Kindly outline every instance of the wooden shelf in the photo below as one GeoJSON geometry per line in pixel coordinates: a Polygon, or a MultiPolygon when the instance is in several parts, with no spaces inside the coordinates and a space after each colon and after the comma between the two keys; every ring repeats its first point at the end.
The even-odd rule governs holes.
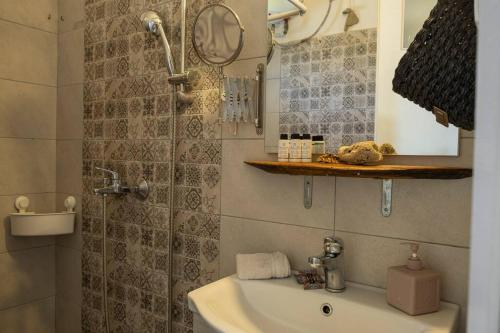
{"type": "Polygon", "coordinates": [[[306,163],[283,162],[263,161],[245,161],[245,163],[270,173],[281,174],[318,176],[330,176],[383,179],[460,179],[472,177],[472,169],[465,168],[430,166],[400,165],[381,165],[363,166],[344,164],[306,163]]]}

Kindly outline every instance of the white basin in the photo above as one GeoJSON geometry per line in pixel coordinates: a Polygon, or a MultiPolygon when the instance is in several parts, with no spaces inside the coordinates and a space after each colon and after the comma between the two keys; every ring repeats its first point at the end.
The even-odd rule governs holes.
{"type": "Polygon", "coordinates": [[[345,292],[336,294],[330,293],[324,290],[310,290],[306,291],[291,278],[271,280],[240,280],[235,276],[230,276],[188,293],[189,307],[196,317],[200,315],[211,329],[206,331],[230,333],[362,333],[410,333],[417,332],[436,333],[455,332],[458,324],[459,306],[442,302],[440,312],[412,317],[386,304],[384,290],[349,283],[345,292]],[[330,303],[333,309],[331,316],[325,316],[321,310],[324,303],[330,303]]]}

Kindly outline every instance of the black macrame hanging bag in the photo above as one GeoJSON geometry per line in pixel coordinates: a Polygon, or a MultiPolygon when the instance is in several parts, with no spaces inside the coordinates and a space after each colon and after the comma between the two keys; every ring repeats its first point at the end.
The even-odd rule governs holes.
{"type": "Polygon", "coordinates": [[[439,0],[426,21],[398,65],[393,82],[393,90],[397,93],[435,114],[437,121],[447,126],[448,122],[467,130],[472,130],[474,126],[476,49],[476,27],[474,17],[474,0],[439,0]]]}

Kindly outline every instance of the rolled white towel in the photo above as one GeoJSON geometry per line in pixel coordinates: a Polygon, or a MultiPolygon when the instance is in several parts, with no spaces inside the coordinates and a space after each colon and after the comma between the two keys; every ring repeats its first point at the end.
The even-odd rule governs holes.
{"type": "Polygon", "coordinates": [[[272,253],[241,254],[236,255],[237,276],[241,279],[260,279],[283,278],[290,276],[291,271],[289,262],[287,257],[285,254],[278,252],[272,253]]]}

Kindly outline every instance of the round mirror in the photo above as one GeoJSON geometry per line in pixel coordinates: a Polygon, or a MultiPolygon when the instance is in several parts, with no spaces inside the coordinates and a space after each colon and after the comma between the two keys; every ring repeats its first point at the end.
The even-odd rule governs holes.
{"type": "Polygon", "coordinates": [[[200,11],[195,20],[193,28],[193,44],[196,52],[201,59],[206,63],[212,65],[224,66],[233,62],[239,55],[243,46],[243,33],[244,29],[236,13],[230,8],[224,5],[218,4],[213,4],[207,6],[200,11]]]}

